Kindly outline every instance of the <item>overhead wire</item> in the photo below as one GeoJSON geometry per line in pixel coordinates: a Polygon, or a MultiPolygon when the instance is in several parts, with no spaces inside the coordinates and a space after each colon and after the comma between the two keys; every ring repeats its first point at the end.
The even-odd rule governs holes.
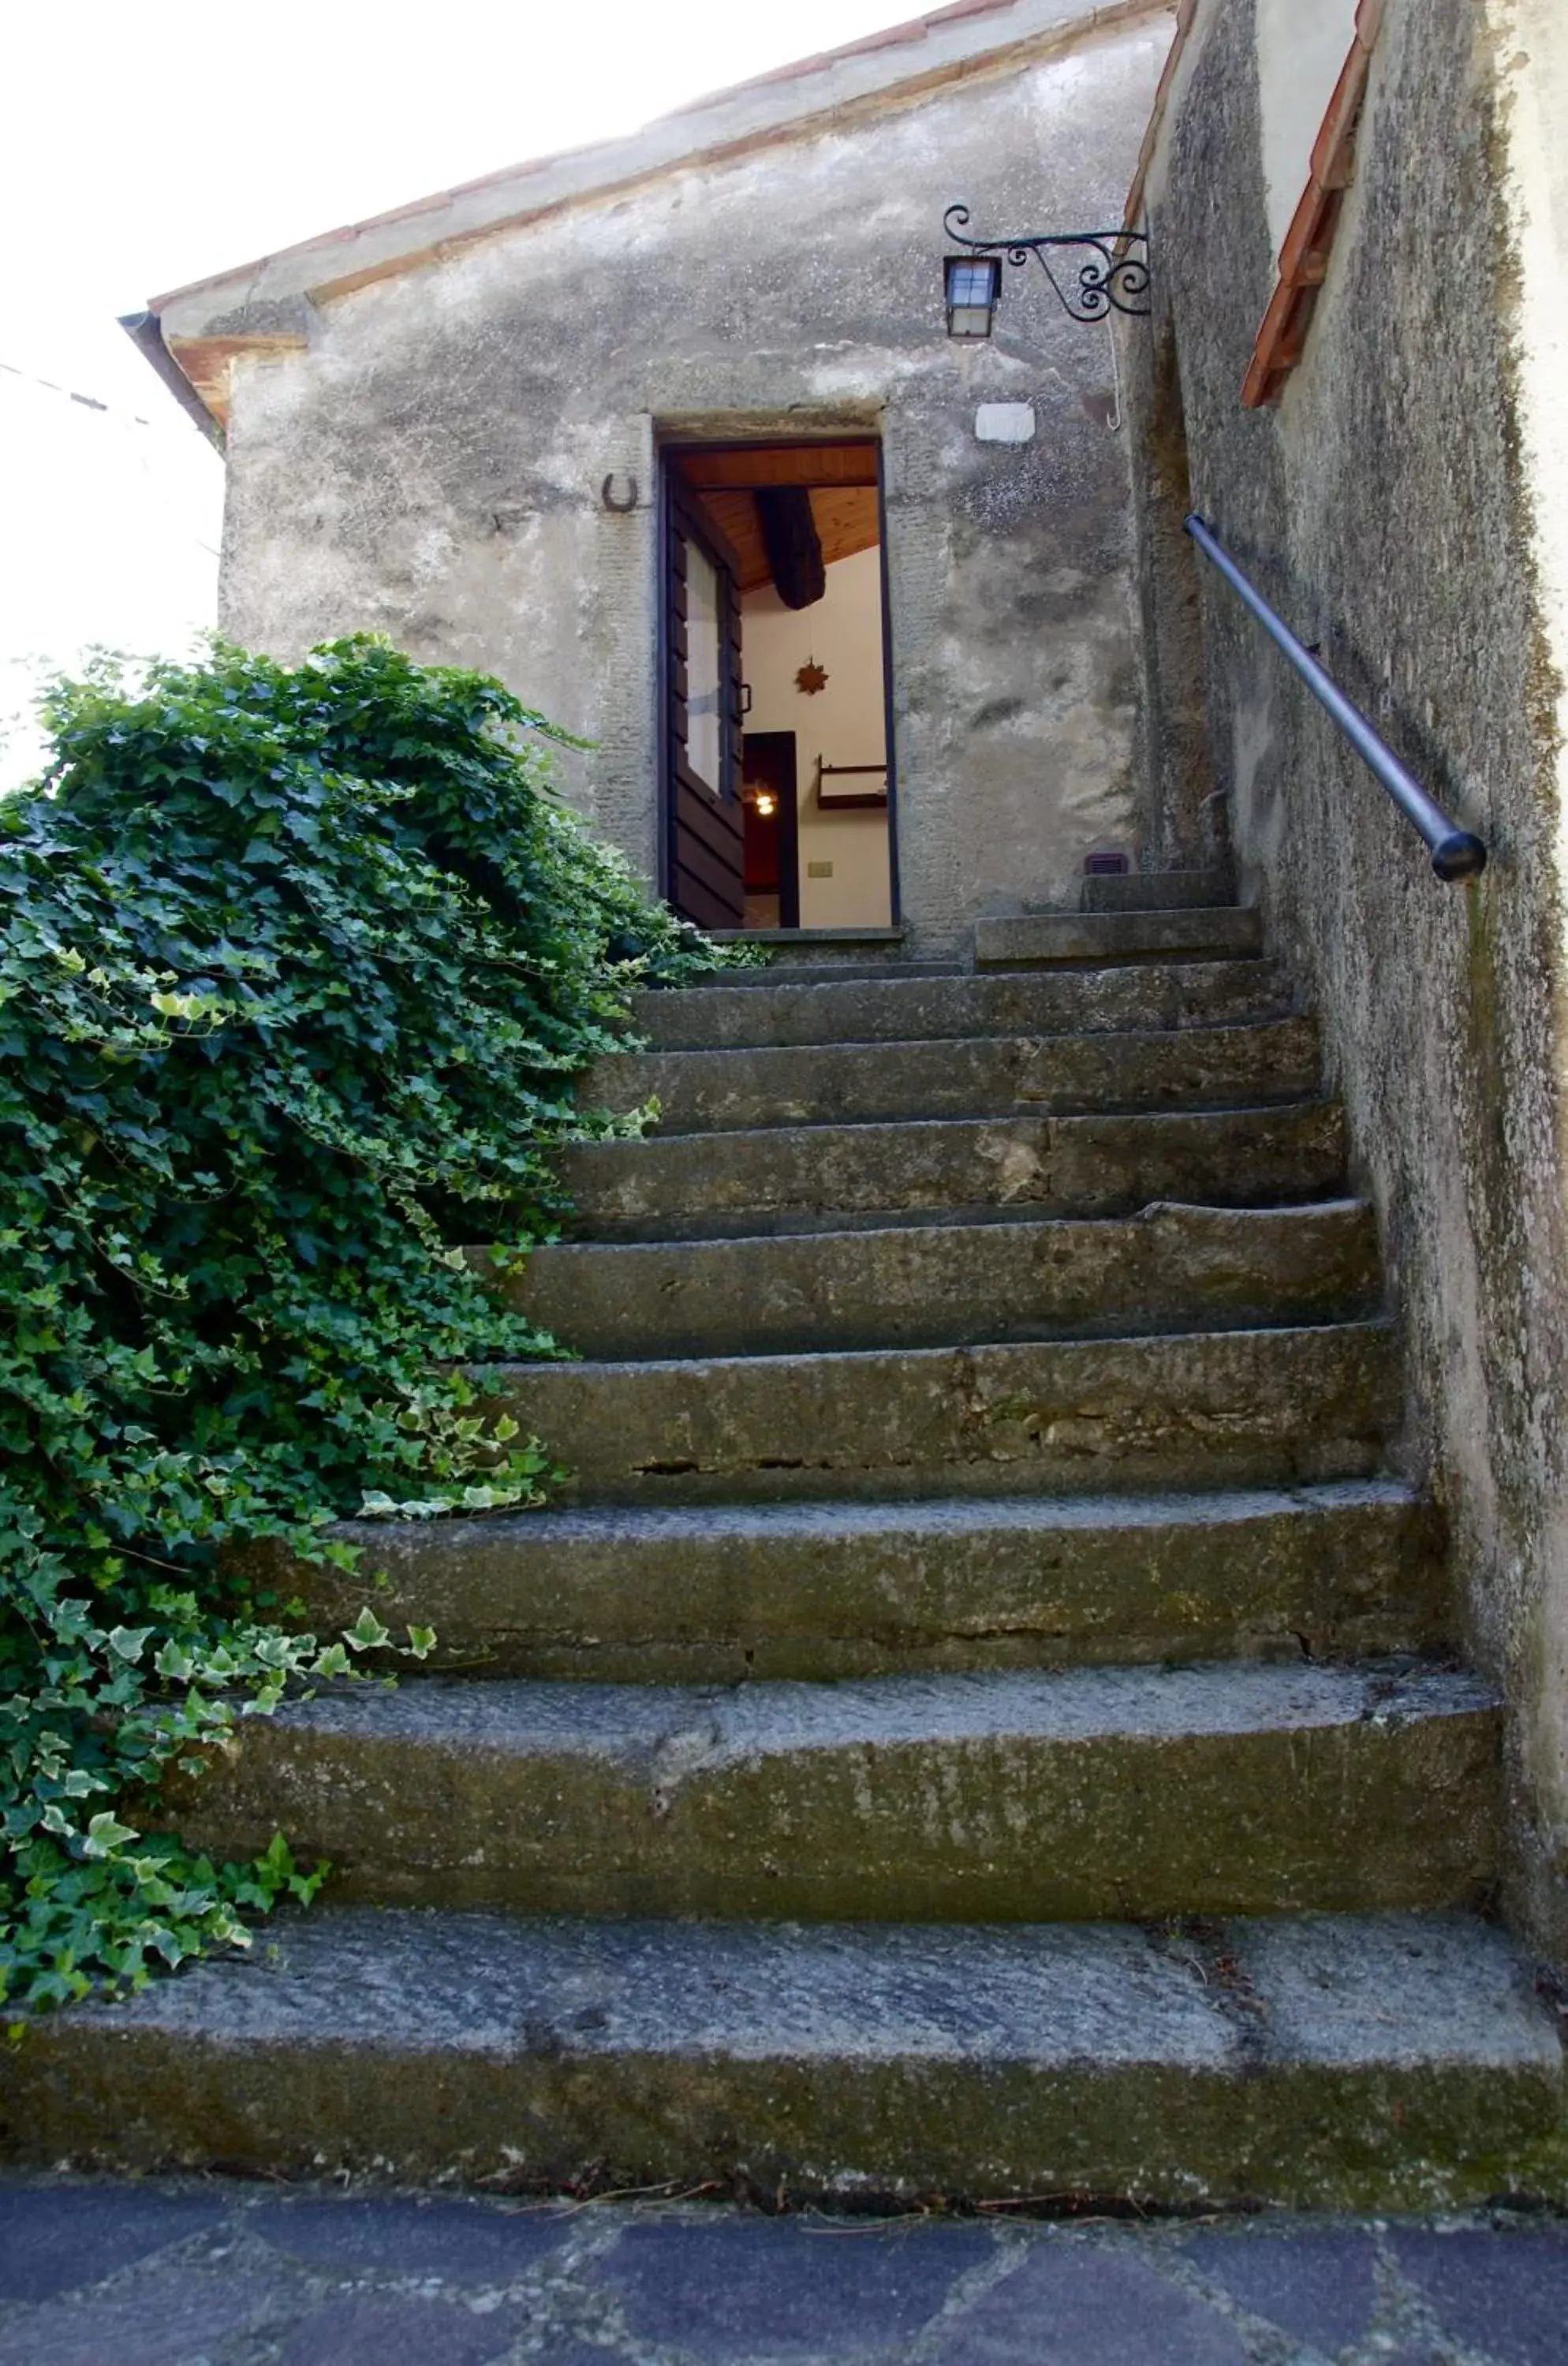
{"type": "Polygon", "coordinates": [[[155,432],[160,431],[164,422],[139,413],[133,413],[118,403],[106,400],[0,358],[0,372],[15,379],[52,392],[92,413],[97,413],[122,422],[155,432]]]}
{"type": "MultiPolygon", "coordinates": [[[[48,390],[88,411],[125,424],[158,432],[163,423],[140,414],[132,413],[115,403],[108,402],[0,358],[0,373],[23,383],[48,390]]],[[[209,557],[220,559],[221,552],[197,535],[189,534],[183,536],[209,557]]],[[[144,457],[140,464],[143,472],[149,468],[150,462],[144,457]]]]}

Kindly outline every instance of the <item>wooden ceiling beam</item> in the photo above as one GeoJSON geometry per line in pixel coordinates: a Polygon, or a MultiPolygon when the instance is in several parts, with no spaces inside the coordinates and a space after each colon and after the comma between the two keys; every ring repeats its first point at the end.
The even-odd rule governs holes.
{"type": "MultiPolygon", "coordinates": [[[[878,504],[874,488],[841,487],[812,487],[812,509],[826,565],[876,546],[879,539],[878,504]]],[[[742,593],[762,588],[772,581],[751,490],[747,489],[719,489],[700,495],[702,508],[735,555],[737,580],[742,593]]]]}

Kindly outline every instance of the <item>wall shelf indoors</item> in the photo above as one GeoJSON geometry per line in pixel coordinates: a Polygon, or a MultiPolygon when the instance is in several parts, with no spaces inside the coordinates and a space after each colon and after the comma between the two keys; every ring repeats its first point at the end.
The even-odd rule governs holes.
{"type": "Polygon", "coordinates": [[[858,765],[829,765],[818,756],[816,772],[816,800],[822,810],[845,810],[886,807],[888,800],[886,763],[858,765]]]}

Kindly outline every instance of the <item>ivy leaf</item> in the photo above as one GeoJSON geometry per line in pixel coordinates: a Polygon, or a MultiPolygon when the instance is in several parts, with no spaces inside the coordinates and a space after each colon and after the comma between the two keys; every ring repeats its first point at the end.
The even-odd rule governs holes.
{"type": "Polygon", "coordinates": [[[419,666],[380,640],[330,642],[294,668],[219,645],[197,664],[92,662],[48,693],[45,785],[6,800],[0,851],[0,1994],[24,2015],[246,1940],[245,1918],[320,1886],[280,1845],[259,1866],[215,1865],[166,1832],[141,1839],[123,1815],[156,1822],[159,1784],[192,1773],[303,1682],[350,1677],[366,1652],[428,1658],[433,1630],[413,1625],[400,1644],[370,1611],[321,1649],[289,1621],[321,1567],[351,1569],[355,1548],[326,1532],[351,1516],[421,1521],[536,1504],[556,1474],[484,1383],[486,1363],[567,1352],[509,1309],[494,1282],[570,1214],[550,1162],[560,1146],[635,1130],[637,1121],[578,1109],[572,1080],[624,1038],[633,988],[685,982],[731,959],[643,894],[623,857],[596,845],[553,793],[542,753],[551,727],[483,675],[419,666]],[[501,1265],[454,1246],[503,1237],[501,1265]]]}
{"type": "Polygon", "coordinates": [[[390,1640],[390,1631],[378,1621],[367,1605],[361,1611],[353,1627],[343,1630],[344,1639],[352,1650],[358,1651],[385,1647],[390,1640]]]}
{"type": "Polygon", "coordinates": [[[105,1810],[94,1815],[90,1820],[83,1843],[85,1853],[91,1857],[103,1856],[136,1839],[138,1834],[135,1829],[119,1822],[110,1811],[105,1810]]]}

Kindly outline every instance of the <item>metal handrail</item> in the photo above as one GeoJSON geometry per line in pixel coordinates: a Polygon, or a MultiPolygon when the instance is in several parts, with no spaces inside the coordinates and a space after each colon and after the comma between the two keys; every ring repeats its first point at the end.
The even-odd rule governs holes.
{"type": "Polygon", "coordinates": [[[1428,847],[1435,873],[1447,883],[1459,882],[1479,874],[1486,864],[1487,850],[1478,836],[1458,828],[1394,755],[1361,713],[1290,630],[1229,555],[1202,518],[1193,513],[1184,520],[1185,529],[1265,629],[1428,847]]]}

